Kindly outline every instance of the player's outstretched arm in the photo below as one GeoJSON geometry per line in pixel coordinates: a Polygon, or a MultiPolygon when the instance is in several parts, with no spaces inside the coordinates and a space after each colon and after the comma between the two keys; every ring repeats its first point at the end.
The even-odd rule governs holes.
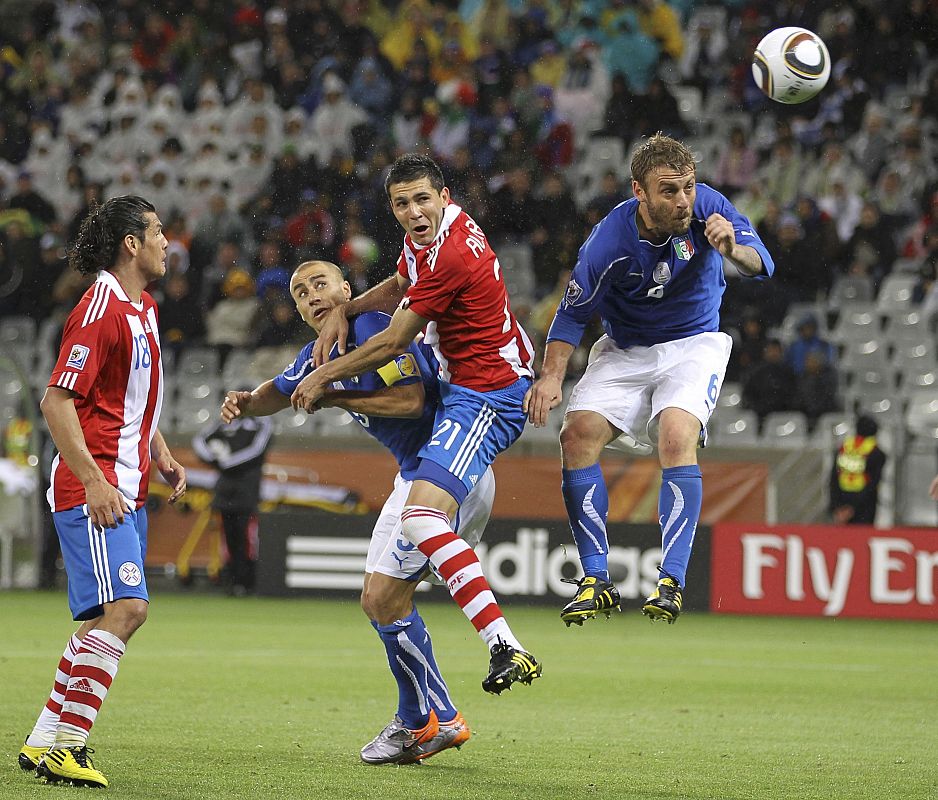
{"type": "Polygon", "coordinates": [[[160,431],[156,430],[151,440],[151,452],[158,469],[165,480],[174,489],[168,500],[169,504],[173,504],[187,492],[187,481],[185,469],[179,462],[174,459],[168,446],[160,431]]]}
{"type": "Polygon", "coordinates": [[[575,349],[573,345],[561,340],[552,340],[547,346],[540,376],[526,394],[523,403],[523,409],[531,423],[538,427],[546,425],[549,412],[562,402],[562,386],[569,360],[575,349]]]}
{"type": "Polygon", "coordinates": [[[268,380],[252,391],[229,391],[224,398],[220,413],[221,418],[224,423],[229,424],[235,419],[242,416],[266,416],[271,415],[290,406],[290,398],[279,391],[272,380],[268,380]]]}
{"type": "Polygon", "coordinates": [[[404,296],[408,282],[399,275],[395,274],[361,295],[330,310],[321,326],[313,350],[314,363],[317,368],[328,361],[333,346],[337,344],[339,355],[345,355],[348,331],[348,318],[369,311],[381,311],[391,314],[404,296]]]}
{"type": "Polygon", "coordinates": [[[114,486],[108,483],[103,473],[89,452],[74,403],[75,393],[58,387],[48,387],[40,404],[40,408],[46,420],[50,433],[63,461],[84,486],[89,519],[99,528],[110,528],[123,523],[125,513],[132,510],[129,503],[114,486]]]}
{"type": "Polygon", "coordinates": [[[314,411],[331,383],[367,372],[385,364],[391,359],[404,352],[414,339],[427,324],[429,320],[408,309],[399,308],[394,314],[388,327],[348,353],[317,368],[302,380],[291,397],[291,403],[294,409],[304,409],[309,412],[314,411]]]}
{"type": "Polygon", "coordinates": [[[425,391],[421,381],[412,384],[392,386],[367,392],[350,390],[327,389],[319,403],[319,408],[336,407],[351,412],[373,417],[384,417],[417,419],[423,412],[425,400],[425,391]]]}

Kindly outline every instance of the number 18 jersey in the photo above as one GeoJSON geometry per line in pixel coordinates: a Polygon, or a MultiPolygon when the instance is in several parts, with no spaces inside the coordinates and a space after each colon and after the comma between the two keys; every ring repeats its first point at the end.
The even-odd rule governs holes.
{"type": "MultiPolygon", "coordinates": [[[[143,292],[140,304],[131,302],[118,281],[110,272],[102,271],[93,285],[87,290],[66,321],[59,355],[48,384],[76,393],[75,406],[88,450],[108,481],[138,509],[147,498],[150,468],[150,441],[157,428],[162,404],[162,375],[156,305],[149,293],[143,292]]],[[[85,503],[84,486],[56,453],[52,466],[51,482],[47,497],[53,511],[63,511],[85,503]]]]}

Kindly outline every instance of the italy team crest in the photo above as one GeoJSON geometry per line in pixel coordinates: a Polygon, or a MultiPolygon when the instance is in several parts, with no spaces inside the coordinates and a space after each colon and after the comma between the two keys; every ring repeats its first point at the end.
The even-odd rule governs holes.
{"type": "Polygon", "coordinates": [[[678,258],[685,261],[689,261],[696,251],[690,236],[684,236],[673,240],[673,246],[678,258]]]}

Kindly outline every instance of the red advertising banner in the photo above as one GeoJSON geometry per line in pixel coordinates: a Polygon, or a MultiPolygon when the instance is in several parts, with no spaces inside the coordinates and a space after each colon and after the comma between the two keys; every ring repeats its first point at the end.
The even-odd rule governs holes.
{"type": "Polygon", "coordinates": [[[763,525],[723,523],[713,526],[711,549],[710,611],[728,613],[938,620],[938,530],[901,528],[881,530],[870,527],[843,527],[812,525],[763,525]]]}

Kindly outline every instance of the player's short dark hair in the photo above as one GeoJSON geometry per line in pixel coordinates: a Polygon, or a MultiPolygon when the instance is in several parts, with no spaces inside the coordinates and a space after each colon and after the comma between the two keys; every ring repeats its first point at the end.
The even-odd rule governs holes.
{"type": "Polygon", "coordinates": [[[441,169],[430,157],[415,153],[408,153],[397,158],[390,168],[385,181],[386,192],[390,198],[390,187],[395,184],[405,183],[427,178],[434,189],[438,192],[442,192],[445,184],[441,169]]]}
{"type": "Polygon", "coordinates": [[[630,166],[632,178],[644,188],[647,176],[655,169],[661,167],[669,167],[680,173],[696,168],[696,162],[692,153],[683,143],[659,131],[644,141],[638,148],[633,155],[630,166]]]}
{"type": "Polygon", "coordinates": [[[140,196],[124,195],[113,198],[102,204],[93,204],[90,211],[81,224],[77,238],[68,251],[69,264],[81,273],[91,275],[115,265],[123,238],[129,234],[135,235],[144,243],[147,224],[143,214],[156,211],[155,206],[140,196]]]}
{"type": "Polygon", "coordinates": [[[862,415],[858,417],[856,424],[856,431],[859,436],[866,437],[876,436],[878,429],[878,425],[874,419],[867,415],[862,415]]]}

